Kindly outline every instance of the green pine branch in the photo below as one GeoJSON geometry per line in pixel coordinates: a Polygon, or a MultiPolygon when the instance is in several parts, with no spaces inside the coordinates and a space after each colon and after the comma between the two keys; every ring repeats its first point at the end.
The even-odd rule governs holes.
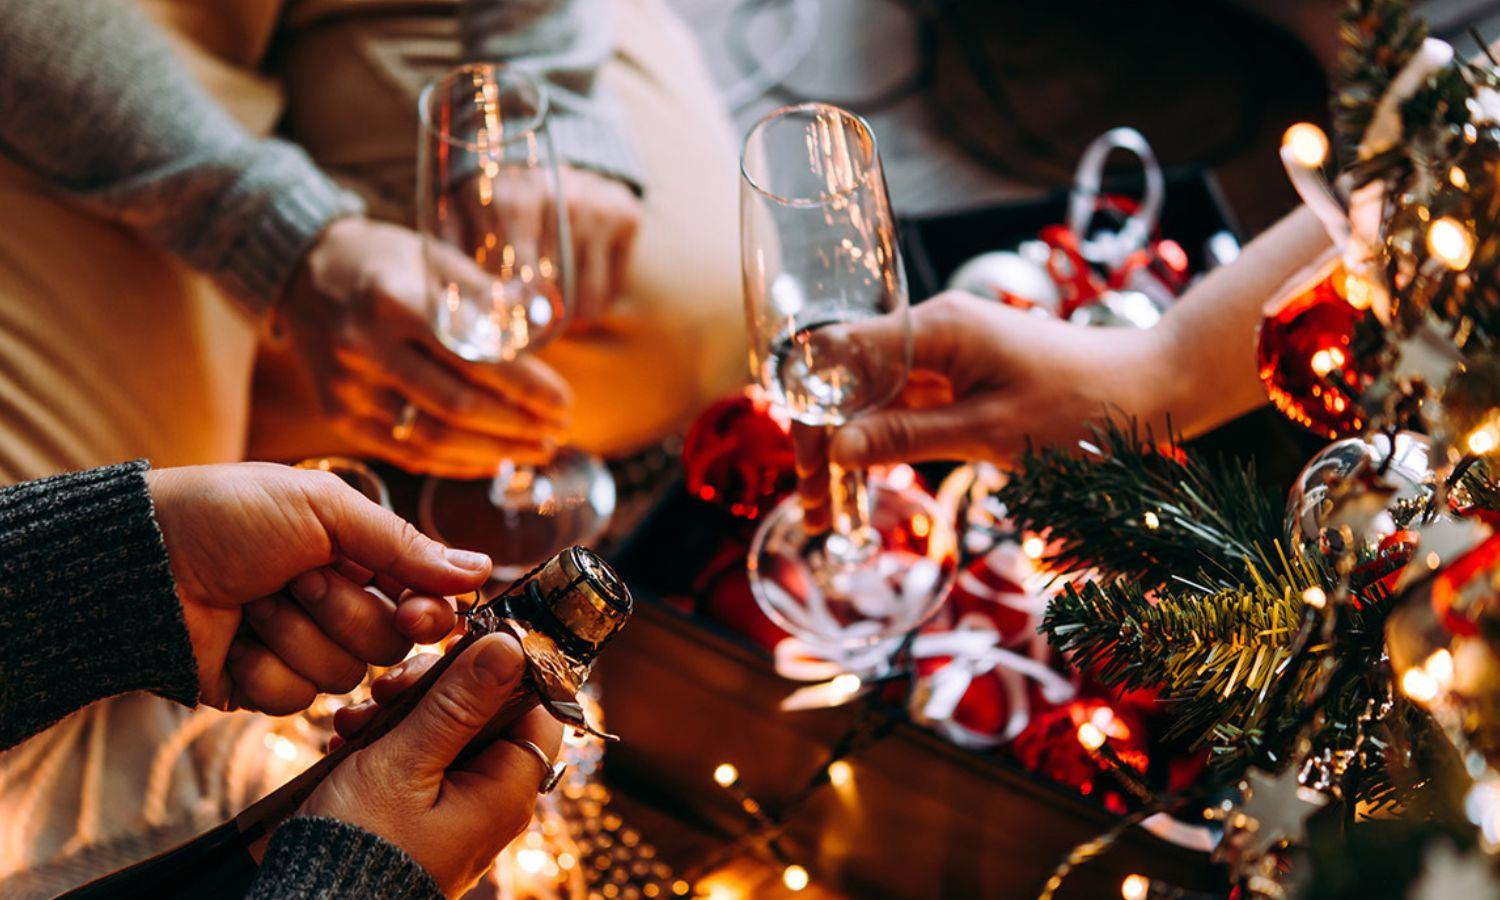
{"type": "Polygon", "coordinates": [[[1417,51],[1428,34],[1425,22],[1413,15],[1406,0],[1352,0],[1342,16],[1340,32],[1343,45],[1337,82],[1338,87],[1332,99],[1332,118],[1343,165],[1350,164],[1374,115],[1374,111],[1390,82],[1417,51]]]}
{"type": "Polygon", "coordinates": [[[1184,580],[1202,579],[1216,585],[1237,585],[1245,579],[1243,561],[1269,553],[1282,531],[1282,503],[1257,485],[1252,466],[1209,465],[1185,455],[1172,439],[1160,450],[1149,429],[1143,435],[1134,423],[1110,423],[1096,428],[1082,456],[1059,449],[1028,449],[1015,475],[997,494],[1021,529],[1047,534],[1057,544],[1048,563],[1064,571],[1098,570],[1107,578],[1124,578],[1146,590],[1184,580]]]}

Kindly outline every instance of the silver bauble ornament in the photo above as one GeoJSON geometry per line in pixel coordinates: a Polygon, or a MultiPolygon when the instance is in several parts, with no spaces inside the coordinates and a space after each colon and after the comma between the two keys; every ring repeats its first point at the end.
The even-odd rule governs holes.
{"type": "Polygon", "coordinates": [[[1382,433],[1369,438],[1355,437],[1332,442],[1311,459],[1296,479],[1288,497],[1285,525],[1289,545],[1300,546],[1311,556],[1325,558],[1331,562],[1367,563],[1403,550],[1408,553],[1416,535],[1407,540],[1404,526],[1430,520],[1436,477],[1429,463],[1431,444],[1424,435],[1402,431],[1391,437],[1382,433]]]}
{"type": "Polygon", "coordinates": [[[1060,312],[1061,296],[1056,283],[1043,265],[1018,252],[996,251],[982,254],[966,261],[947,282],[950,289],[963,291],[987,299],[996,300],[1008,295],[1022,299],[1054,315],[1060,312]]]}

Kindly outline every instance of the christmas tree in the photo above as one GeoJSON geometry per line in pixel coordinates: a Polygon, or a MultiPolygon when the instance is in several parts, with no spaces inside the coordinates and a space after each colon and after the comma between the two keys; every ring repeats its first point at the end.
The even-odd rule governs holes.
{"type": "MultiPolygon", "coordinates": [[[[1248,465],[1190,456],[1170,437],[1141,433],[1132,423],[1104,426],[1080,449],[1031,451],[999,496],[1022,529],[1047,535],[1052,566],[1071,576],[1048,611],[1042,629],[1075,666],[1117,691],[1154,690],[1173,711],[1176,735],[1213,752],[1211,772],[1188,789],[1157,799],[1145,809],[1220,819],[1231,880],[1239,896],[1433,896],[1465,886],[1500,897],[1500,696],[1500,491],[1490,473],[1500,471],[1500,267],[1500,64],[1486,55],[1465,63],[1398,0],[1353,0],[1342,22],[1345,51],[1333,111],[1341,167],[1328,200],[1346,211],[1347,226],[1329,229],[1344,252],[1300,299],[1342,306],[1339,329],[1306,332],[1294,382],[1282,380],[1287,366],[1262,365],[1269,393],[1294,420],[1341,438],[1313,457],[1286,499],[1262,489],[1248,465]]],[[[1049,887],[1110,844],[1107,836],[1073,854],[1049,887]]],[[[1262,331],[1261,342],[1285,340],[1290,320],[1262,331]]],[[[1262,343],[1261,360],[1278,356],[1262,343]]]]}

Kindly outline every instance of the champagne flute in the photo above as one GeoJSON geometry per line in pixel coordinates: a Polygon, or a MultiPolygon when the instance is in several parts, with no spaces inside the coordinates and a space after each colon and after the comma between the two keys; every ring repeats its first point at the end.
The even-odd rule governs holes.
{"type": "MultiPolygon", "coordinates": [[[[420,132],[417,187],[417,225],[423,239],[426,289],[437,337],[458,356],[480,365],[507,362],[542,346],[564,330],[571,311],[573,269],[566,208],[548,122],[547,94],[536,78],[492,64],[467,64],[445,74],[424,88],[419,100],[420,132]]],[[[504,461],[495,478],[468,482],[429,478],[422,487],[418,516],[425,530],[438,540],[488,553],[494,561],[496,578],[510,581],[567,546],[590,542],[606,527],[615,507],[615,483],[599,458],[565,447],[547,465],[529,466],[504,461]]]]}
{"type": "MultiPolygon", "coordinates": [[[[833,429],[896,398],[905,383],[912,351],[905,275],[874,136],[864,119],[830,104],[807,103],[776,110],[755,125],[744,140],[741,184],[742,264],[753,376],[791,418],[809,428],[833,429]]],[[[791,496],[766,517],[753,539],[748,562],[753,595],[770,618],[794,636],[838,654],[853,668],[876,668],[895,637],[920,626],[941,606],[956,570],[956,546],[952,529],[930,496],[912,484],[869,482],[862,471],[830,470],[832,528],[821,534],[805,527],[801,498],[791,496]]]]}

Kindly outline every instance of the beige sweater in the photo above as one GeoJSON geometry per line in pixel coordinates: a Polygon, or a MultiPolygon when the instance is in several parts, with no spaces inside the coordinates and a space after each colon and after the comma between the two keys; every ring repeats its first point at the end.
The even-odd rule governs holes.
{"type": "Polygon", "coordinates": [[[215,279],[257,313],[274,302],[306,249],[330,219],[360,209],[359,201],[337,187],[296,146],[270,137],[283,111],[282,87],[261,70],[281,30],[307,27],[334,18],[432,6],[434,13],[457,15],[466,58],[499,61],[547,80],[553,112],[548,124],[562,160],[621,178],[640,188],[639,166],[611,103],[595,90],[594,74],[613,49],[609,0],[277,0],[0,0],[0,151],[102,218],[126,224],[215,279]]]}

